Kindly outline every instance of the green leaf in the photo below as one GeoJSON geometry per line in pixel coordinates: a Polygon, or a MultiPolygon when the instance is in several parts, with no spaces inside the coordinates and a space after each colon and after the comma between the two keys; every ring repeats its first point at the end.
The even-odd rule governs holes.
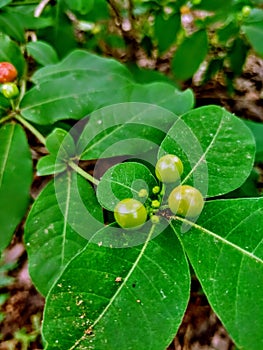
{"type": "Polygon", "coordinates": [[[181,233],[178,224],[174,224],[175,230],[181,239],[191,263],[206,295],[210,304],[221,320],[237,346],[243,349],[256,350],[263,348],[262,328],[263,318],[263,247],[262,243],[263,231],[263,198],[258,199],[244,199],[211,201],[207,203],[197,225],[195,224],[190,231],[181,233]]]}
{"type": "Polygon", "coordinates": [[[182,116],[182,118],[175,123],[169,131],[167,136],[162,143],[159,156],[163,155],[165,152],[175,154],[181,159],[184,165],[184,172],[181,178],[182,183],[186,183],[200,189],[204,196],[208,197],[220,195],[231,191],[241,186],[249,175],[253,166],[255,150],[255,142],[252,134],[245,124],[239,119],[224,109],[217,106],[210,105],[192,110],[182,116]]]}
{"type": "Polygon", "coordinates": [[[205,58],[208,52],[208,39],[207,34],[205,30],[200,30],[185,39],[182,44],[178,47],[172,60],[172,69],[174,74],[177,79],[182,80],[186,80],[192,77],[199,67],[205,58]]]}
{"type": "Polygon", "coordinates": [[[48,175],[55,174],[65,171],[67,169],[67,165],[66,162],[60,161],[54,156],[52,155],[48,155],[39,159],[39,160],[37,164],[37,175],[40,176],[44,176],[48,175]]]}
{"type": "Polygon", "coordinates": [[[36,200],[28,216],[25,227],[25,234],[24,238],[29,258],[29,271],[34,284],[43,295],[46,295],[53,284],[71,258],[75,256],[87,243],[87,239],[91,236],[101,227],[102,213],[94,194],[94,191],[87,181],[77,175],[78,174],[68,172],[58,177],[47,185],[36,200]]]}
{"type": "Polygon", "coordinates": [[[176,37],[177,33],[180,28],[181,24],[181,15],[179,11],[178,12],[170,16],[166,20],[163,13],[159,13],[155,18],[154,27],[155,36],[157,40],[158,44],[159,53],[163,53],[164,52],[173,44],[176,39],[176,37]]]}
{"type": "Polygon", "coordinates": [[[194,102],[194,96],[192,90],[188,89],[184,91],[179,91],[176,87],[166,83],[160,82],[150,83],[152,84],[142,85],[135,85],[133,89],[131,94],[130,101],[135,102],[139,102],[150,103],[158,105],[171,111],[177,115],[180,115],[188,111],[193,108],[194,102]]]}
{"type": "Polygon", "coordinates": [[[81,159],[85,160],[111,157],[121,155],[137,155],[156,148],[161,142],[167,131],[177,118],[172,112],[158,106],[144,103],[123,103],[105,107],[93,112],[79,139],[78,146],[78,153],[82,154],[81,159]]]}
{"type": "Polygon", "coordinates": [[[32,182],[32,162],[31,155],[26,136],[21,126],[19,125],[10,123],[5,125],[0,128],[0,221],[1,225],[0,242],[0,251],[7,247],[17,226],[22,219],[27,209],[29,202],[30,187],[32,182]]]}
{"type": "Polygon", "coordinates": [[[233,43],[228,56],[229,56],[230,63],[231,69],[235,75],[240,75],[242,72],[243,66],[246,60],[246,59],[248,52],[249,47],[248,46],[244,41],[244,40],[240,38],[236,38],[233,43]]]}
{"type": "Polygon", "coordinates": [[[26,46],[28,52],[30,56],[32,56],[36,62],[44,66],[54,64],[58,62],[58,57],[56,52],[53,47],[49,44],[43,41],[37,41],[28,43],[26,46]]]}
{"type": "MultiPolygon", "coordinates": [[[[90,243],[77,257],[72,260],[50,292],[47,299],[44,316],[43,332],[47,345],[47,350],[54,349],[102,349],[106,346],[108,350],[128,348],[139,350],[147,350],[165,349],[174,337],[181,322],[188,302],[190,283],[188,265],[179,241],[174,237],[169,230],[150,241],[150,235],[144,244],[136,247],[123,249],[119,248],[114,249],[90,243]]],[[[108,227],[102,231],[104,237],[108,236],[108,227]]]]}
{"type": "Polygon", "coordinates": [[[25,67],[25,61],[23,56],[18,45],[13,41],[11,41],[9,37],[5,35],[0,32],[0,61],[7,61],[12,63],[16,68],[18,72],[19,76],[23,75],[25,67]]]}
{"type": "Polygon", "coordinates": [[[67,119],[80,119],[84,117],[94,110],[108,104],[122,102],[128,100],[129,91],[132,85],[130,81],[117,75],[109,73],[98,77],[98,73],[79,73],[45,82],[27,92],[21,103],[21,113],[24,118],[35,123],[43,125],[52,124],[58,120],[67,119]]]}
{"type": "Polygon", "coordinates": [[[2,8],[12,2],[12,0],[1,0],[0,3],[0,8],[2,8]]]}
{"type": "Polygon", "coordinates": [[[139,194],[140,190],[145,189],[149,193],[151,193],[152,188],[158,184],[156,180],[147,167],[142,164],[134,162],[127,162],[118,164],[108,169],[101,179],[97,188],[97,196],[98,200],[103,207],[109,210],[113,211],[117,203],[121,200],[128,198],[134,198],[140,201],[145,202],[147,197],[140,198],[139,194]]]}
{"type": "Polygon", "coordinates": [[[73,139],[70,133],[69,133],[63,129],[59,128],[55,128],[48,136],[46,140],[46,147],[51,154],[61,160],[66,160],[75,155],[75,144],[73,139]]]}
{"type": "Polygon", "coordinates": [[[9,100],[5,98],[1,93],[0,96],[0,117],[2,116],[6,116],[8,108],[10,108],[11,107],[10,102],[9,100]]]}
{"type": "Polygon", "coordinates": [[[263,124],[261,123],[255,122],[248,120],[243,120],[244,122],[249,128],[252,132],[254,136],[256,143],[256,156],[255,158],[256,162],[260,162],[263,163],[263,137],[262,139],[263,131],[263,124]]]}
{"type": "Polygon", "coordinates": [[[66,4],[68,5],[71,10],[76,11],[83,15],[84,15],[91,11],[94,6],[94,0],[76,0],[72,1],[70,0],[66,0],[66,4]]]}
{"type": "Polygon", "coordinates": [[[20,20],[16,13],[13,13],[12,9],[8,8],[7,8],[0,12],[0,31],[8,35],[19,42],[25,42],[24,29],[20,20]]]}
{"type": "Polygon", "coordinates": [[[44,67],[36,71],[32,78],[32,80],[35,84],[39,84],[57,78],[70,75],[72,74],[79,73],[80,75],[85,74],[97,75],[98,80],[100,75],[108,74],[110,73],[119,75],[126,78],[131,79],[131,75],[127,68],[116,60],[102,57],[88,52],[83,50],[74,50],[59,63],[48,67],[44,67]]]}
{"type": "Polygon", "coordinates": [[[246,25],[242,26],[242,29],[253,48],[256,52],[258,54],[262,56],[263,56],[263,48],[262,44],[263,40],[263,23],[262,21],[260,22],[251,23],[250,25],[246,25]]]}

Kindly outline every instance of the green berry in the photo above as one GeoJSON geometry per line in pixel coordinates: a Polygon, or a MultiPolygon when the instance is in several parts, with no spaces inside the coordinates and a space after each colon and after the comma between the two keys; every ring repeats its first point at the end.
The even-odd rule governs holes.
{"type": "Polygon", "coordinates": [[[137,229],[141,227],[146,221],[147,217],[147,213],[146,209],[143,204],[139,201],[135,199],[128,198],[121,201],[115,206],[114,211],[114,216],[116,221],[119,225],[121,227],[125,229],[137,229]]]}
{"type": "Polygon", "coordinates": [[[179,180],[181,175],[183,172],[183,165],[181,161],[176,155],[168,154],[160,158],[157,162],[155,170],[157,178],[162,182],[167,183],[173,183],[179,180]]]}
{"type": "Polygon", "coordinates": [[[204,204],[204,200],[202,195],[199,190],[191,186],[187,185],[183,185],[177,187],[173,189],[168,198],[168,205],[170,209],[173,213],[181,216],[193,218],[198,216],[201,212],[203,208],[204,204]]]}
{"type": "Polygon", "coordinates": [[[1,84],[0,90],[4,97],[8,99],[11,99],[17,97],[19,95],[19,91],[17,85],[15,83],[9,82],[2,85],[1,84]]]}

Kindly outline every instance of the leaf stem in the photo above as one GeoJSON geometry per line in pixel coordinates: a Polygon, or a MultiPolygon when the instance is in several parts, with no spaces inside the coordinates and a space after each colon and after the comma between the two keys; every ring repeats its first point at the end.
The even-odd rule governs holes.
{"type": "Polygon", "coordinates": [[[44,136],[32,125],[29,123],[23,118],[20,115],[16,114],[15,117],[20,123],[24,126],[34,135],[35,135],[38,140],[44,145],[46,144],[46,140],[44,136]]]}
{"type": "Polygon", "coordinates": [[[68,165],[80,175],[86,179],[91,182],[95,185],[97,185],[99,184],[99,180],[95,179],[93,176],[86,172],[72,160],[71,159],[68,163],[68,165]]]}
{"type": "Polygon", "coordinates": [[[12,117],[11,115],[7,115],[6,117],[1,118],[0,123],[0,125],[5,122],[13,118],[12,117]]]}

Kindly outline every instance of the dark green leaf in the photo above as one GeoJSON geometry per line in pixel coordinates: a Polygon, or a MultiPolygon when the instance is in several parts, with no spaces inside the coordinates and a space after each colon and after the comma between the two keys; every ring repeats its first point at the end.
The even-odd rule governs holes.
{"type": "Polygon", "coordinates": [[[181,80],[185,80],[192,77],[198,68],[205,58],[208,52],[208,41],[207,34],[205,30],[200,30],[185,39],[182,44],[178,47],[172,60],[172,69],[174,74],[177,79],[181,80]]]}
{"type": "Polygon", "coordinates": [[[43,176],[47,175],[56,174],[64,171],[67,169],[67,165],[66,162],[61,161],[56,158],[56,157],[52,155],[48,155],[39,159],[39,160],[37,164],[37,175],[39,176],[43,176]]]}
{"type": "Polygon", "coordinates": [[[0,117],[2,116],[6,116],[7,110],[11,107],[10,102],[9,100],[5,98],[1,93],[0,95],[0,117]]]}
{"type": "Polygon", "coordinates": [[[0,3],[0,8],[2,8],[8,4],[12,2],[12,0],[1,0],[0,3]]]}
{"type": "Polygon", "coordinates": [[[177,115],[180,115],[184,113],[193,108],[194,102],[194,96],[192,90],[188,89],[184,91],[179,91],[176,87],[166,83],[158,82],[145,85],[135,85],[131,94],[130,101],[135,102],[141,102],[155,104],[164,108],[171,111],[177,115]]]}
{"type": "Polygon", "coordinates": [[[239,38],[237,38],[233,43],[228,56],[229,56],[231,69],[235,75],[240,75],[242,72],[243,66],[246,60],[247,55],[249,47],[248,46],[244,41],[243,39],[239,38]]]}
{"type": "Polygon", "coordinates": [[[169,16],[166,20],[163,13],[159,13],[155,18],[154,28],[155,34],[158,44],[159,53],[163,53],[164,52],[173,44],[176,39],[176,36],[181,24],[181,16],[180,12],[179,12],[169,16]]]}
{"type": "Polygon", "coordinates": [[[158,106],[144,103],[125,103],[109,106],[93,112],[79,139],[78,149],[78,153],[82,154],[81,159],[85,160],[90,159],[95,159],[111,157],[121,155],[137,155],[155,148],[160,144],[167,131],[177,118],[172,112],[158,106]]]}
{"type": "Polygon", "coordinates": [[[75,155],[75,144],[73,139],[70,133],[69,133],[63,129],[59,128],[55,128],[48,136],[46,140],[46,146],[48,150],[53,156],[63,160],[75,155]]]}
{"type": "Polygon", "coordinates": [[[13,64],[16,68],[18,72],[19,76],[23,75],[25,67],[25,61],[23,56],[18,45],[13,41],[12,42],[8,36],[4,35],[0,32],[0,61],[7,61],[13,64]]]}
{"type": "Polygon", "coordinates": [[[190,231],[181,233],[178,225],[174,224],[176,232],[180,236],[188,256],[210,304],[221,320],[238,347],[251,350],[257,350],[263,347],[262,329],[263,317],[263,247],[262,243],[263,231],[263,198],[258,199],[244,199],[212,201],[207,203],[197,225],[195,224],[190,231]]]}
{"type": "Polygon", "coordinates": [[[263,163],[263,125],[262,123],[258,123],[248,120],[244,120],[244,123],[249,127],[253,134],[256,142],[256,159],[255,157],[256,162],[260,162],[263,163]]]}
{"type": "Polygon", "coordinates": [[[252,134],[245,124],[239,119],[232,114],[220,107],[211,105],[195,109],[183,115],[181,119],[176,121],[161,145],[160,156],[165,152],[175,154],[180,157],[184,165],[184,172],[182,176],[182,183],[186,183],[194,186],[200,189],[204,196],[210,197],[226,193],[240,187],[249,175],[253,166],[255,150],[255,142],[252,134]]]}
{"type": "Polygon", "coordinates": [[[16,124],[6,124],[0,128],[0,221],[1,225],[0,242],[0,250],[3,250],[10,243],[13,233],[23,217],[27,209],[29,202],[29,195],[32,178],[32,164],[31,155],[25,134],[21,126],[16,124]]]}
{"type": "Polygon", "coordinates": [[[66,4],[68,5],[71,10],[76,11],[83,15],[84,15],[91,11],[94,6],[94,0],[73,0],[75,1],[70,0],[66,0],[66,4]]]}
{"type": "Polygon", "coordinates": [[[52,46],[45,42],[41,41],[34,41],[36,42],[31,42],[27,44],[27,50],[30,56],[31,55],[35,60],[35,61],[44,66],[57,63],[58,59],[57,54],[52,46]]]}
{"type": "Polygon", "coordinates": [[[42,294],[46,295],[54,282],[71,258],[77,254],[86,244],[88,239],[101,227],[102,213],[94,194],[94,191],[87,181],[77,175],[78,174],[68,172],[56,178],[55,182],[49,183],[44,189],[36,200],[30,212],[26,222],[24,237],[29,258],[29,269],[31,277],[35,285],[42,294]]]}
{"type": "Polygon", "coordinates": [[[0,13],[0,29],[2,33],[4,33],[8,35],[14,39],[20,42],[25,42],[24,29],[21,22],[19,18],[11,9],[7,8],[0,13]]]}
{"type": "Polygon", "coordinates": [[[97,196],[100,203],[103,207],[109,210],[113,211],[117,203],[121,200],[128,198],[134,198],[140,201],[145,202],[147,197],[140,198],[139,195],[140,190],[145,189],[149,193],[151,193],[152,188],[157,185],[156,180],[147,167],[142,164],[134,162],[127,162],[118,164],[110,168],[103,176],[100,180],[99,184],[97,188],[97,196]]]}
{"type": "Polygon", "coordinates": [[[33,75],[32,79],[35,84],[39,84],[57,78],[77,73],[82,74],[86,74],[97,75],[98,80],[100,75],[112,73],[113,74],[118,74],[122,77],[125,77],[131,79],[131,75],[127,68],[123,65],[117,61],[113,59],[105,58],[99,56],[88,52],[83,50],[75,50],[63,59],[60,63],[47,67],[40,69],[33,75]]]}
{"type": "MultiPolygon", "coordinates": [[[[180,324],[187,305],[189,294],[189,274],[188,265],[179,241],[168,231],[150,241],[150,233],[146,242],[142,245],[131,248],[110,248],[90,243],[82,253],[72,260],[48,295],[45,311],[43,329],[44,337],[47,342],[47,350],[56,349],[103,349],[106,345],[106,349],[124,349],[129,348],[139,350],[147,350],[165,349],[174,337],[180,324]]],[[[106,228],[101,233],[106,238],[111,232],[106,228]]]]}

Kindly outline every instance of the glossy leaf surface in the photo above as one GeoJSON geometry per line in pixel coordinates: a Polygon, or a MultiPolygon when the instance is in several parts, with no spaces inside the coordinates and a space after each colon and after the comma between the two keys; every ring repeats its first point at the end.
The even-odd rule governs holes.
{"type": "Polygon", "coordinates": [[[97,188],[97,196],[100,203],[103,207],[109,210],[113,211],[115,207],[119,201],[128,198],[134,198],[144,203],[148,196],[140,198],[139,194],[140,190],[145,190],[149,193],[147,194],[151,193],[152,188],[157,185],[156,179],[151,173],[147,167],[142,164],[134,162],[127,162],[118,164],[112,167],[103,175],[97,188]]]}
{"type": "Polygon", "coordinates": [[[31,182],[32,182],[32,164],[31,155],[25,133],[21,126],[13,123],[4,125],[0,129],[0,225],[1,229],[0,238],[0,251],[7,247],[17,226],[23,218],[29,203],[31,182]]]}
{"type": "Polygon", "coordinates": [[[167,136],[161,145],[160,156],[165,152],[177,155],[182,161],[184,165],[184,172],[181,177],[183,183],[192,185],[200,190],[207,197],[223,194],[231,191],[241,186],[249,175],[253,166],[255,151],[255,142],[252,134],[245,124],[239,119],[222,108],[213,105],[198,108],[183,115],[181,119],[177,121],[169,131],[167,136]]]}
{"type": "MultiPolygon", "coordinates": [[[[179,242],[169,230],[151,240],[149,234],[146,242],[142,245],[131,248],[118,248],[114,249],[90,243],[67,267],[48,295],[44,318],[43,332],[47,345],[47,349],[101,349],[105,347],[109,349],[126,348],[141,350],[150,349],[154,350],[166,348],[172,339],[180,324],[188,301],[189,293],[189,274],[187,262],[179,242]],[[152,337],[158,332],[158,337],[152,337]],[[67,332],[70,326],[71,331],[67,332]]],[[[108,235],[105,227],[104,237],[108,235]]]]}
{"type": "Polygon", "coordinates": [[[93,235],[101,225],[102,215],[100,207],[98,205],[92,188],[84,179],[73,173],[66,173],[61,176],[47,185],[36,200],[30,212],[26,222],[25,233],[25,241],[29,258],[29,268],[31,277],[39,291],[45,296],[54,282],[71,258],[75,256],[87,243],[86,237],[83,237],[86,229],[87,237],[93,235]]]}
{"type": "Polygon", "coordinates": [[[210,304],[221,320],[229,333],[237,345],[244,349],[255,350],[263,347],[262,329],[263,317],[263,293],[262,289],[263,279],[263,202],[262,198],[249,199],[221,200],[208,202],[197,224],[193,225],[192,229],[181,234],[178,222],[173,224],[176,232],[181,238],[183,245],[210,304]]]}

